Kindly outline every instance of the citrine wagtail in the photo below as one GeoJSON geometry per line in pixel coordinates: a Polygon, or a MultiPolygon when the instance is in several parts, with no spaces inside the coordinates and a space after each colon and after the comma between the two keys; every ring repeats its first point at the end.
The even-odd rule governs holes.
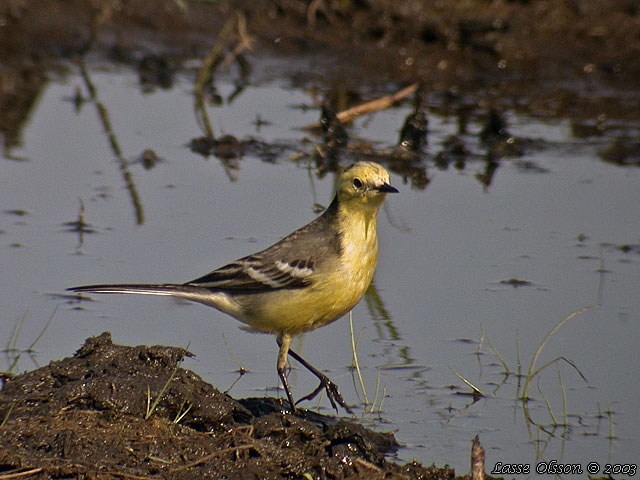
{"type": "Polygon", "coordinates": [[[73,287],[68,290],[84,293],[119,293],[161,295],[179,297],[213,307],[239,320],[255,331],[276,334],[279,347],[277,371],[293,411],[296,407],[286,377],[287,354],[292,356],[320,380],[319,387],[299,401],[312,399],[324,388],[333,407],[337,410],[336,402],[350,412],[336,385],[323,374],[289,348],[295,335],[312,330],[334,321],[349,312],[359,301],[372,281],[378,255],[378,244],[376,226],[378,212],[387,194],[399,191],[390,185],[388,172],[378,163],[359,161],[344,170],[333,201],[319,217],[264,250],[239,259],[192,281],[182,284],[110,284],[73,287]]]}

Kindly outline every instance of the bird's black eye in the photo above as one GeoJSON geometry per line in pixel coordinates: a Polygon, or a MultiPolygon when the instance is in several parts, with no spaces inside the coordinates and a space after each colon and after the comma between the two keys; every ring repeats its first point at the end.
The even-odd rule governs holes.
{"type": "Polygon", "coordinates": [[[353,181],[353,184],[356,189],[361,189],[363,186],[363,184],[361,180],[357,178],[356,177],[353,181]]]}

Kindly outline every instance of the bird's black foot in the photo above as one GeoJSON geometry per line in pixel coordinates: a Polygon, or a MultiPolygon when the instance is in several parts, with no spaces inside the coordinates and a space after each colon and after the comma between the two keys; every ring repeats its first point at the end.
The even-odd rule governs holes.
{"type": "Polygon", "coordinates": [[[306,400],[312,400],[324,389],[333,408],[338,412],[337,404],[344,408],[349,414],[353,413],[351,409],[344,400],[336,384],[327,377],[321,374],[321,376],[317,375],[320,380],[320,383],[316,389],[309,394],[299,399],[296,404],[306,400]]]}
{"type": "Polygon", "coordinates": [[[288,354],[301,364],[317,377],[320,381],[320,383],[316,389],[309,394],[299,399],[297,403],[306,400],[310,400],[314,398],[323,390],[325,390],[332,406],[337,412],[339,411],[337,405],[339,405],[345,409],[349,414],[353,413],[350,407],[347,405],[339,391],[337,385],[331,381],[328,377],[314,367],[292,350],[288,350],[288,354]]]}

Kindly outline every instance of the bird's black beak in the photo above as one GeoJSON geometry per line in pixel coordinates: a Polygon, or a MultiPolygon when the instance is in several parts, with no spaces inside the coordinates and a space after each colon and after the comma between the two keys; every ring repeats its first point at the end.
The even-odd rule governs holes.
{"type": "Polygon", "coordinates": [[[386,183],[376,187],[377,190],[381,192],[388,193],[398,193],[399,191],[394,187],[386,183]]]}

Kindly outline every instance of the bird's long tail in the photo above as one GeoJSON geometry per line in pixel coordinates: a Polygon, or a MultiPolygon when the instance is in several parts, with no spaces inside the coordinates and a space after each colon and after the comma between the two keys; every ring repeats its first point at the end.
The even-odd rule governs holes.
{"type": "Polygon", "coordinates": [[[170,284],[103,284],[101,285],[88,285],[68,288],[67,290],[79,293],[119,294],[134,294],[157,295],[171,296],[183,298],[195,301],[201,301],[202,297],[209,293],[205,288],[190,285],[170,284]]]}

